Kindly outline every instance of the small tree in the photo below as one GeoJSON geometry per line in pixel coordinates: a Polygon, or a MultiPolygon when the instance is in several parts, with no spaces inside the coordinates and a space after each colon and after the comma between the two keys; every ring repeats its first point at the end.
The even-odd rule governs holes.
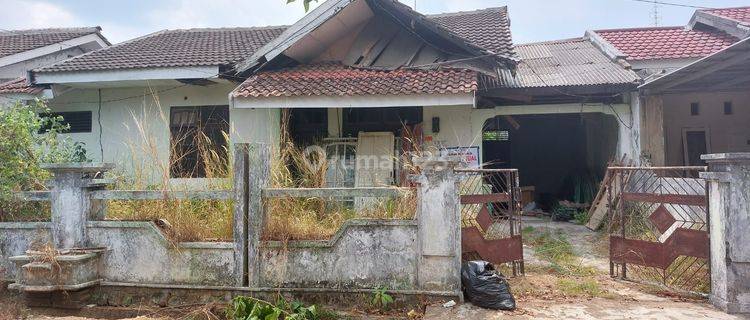
{"type": "Polygon", "coordinates": [[[73,143],[70,137],[63,137],[59,135],[69,128],[63,122],[62,116],[50,116],[49,108],[42,102],[38,100],[29,104],[18,103],[7,106],[0,106],[0,222],[7,212],[17,207],[17,203],[13,199],[13,192],[21,190],[43,189],[43,182],[50,176],[47,172],[39,167],[41,163],[82,162],[88,161],[85,150],[81,143],[73,143]]]}
{"type": "MultiPolygon", "coordinates": [[[[301,0],[303,1],[303,5],[306,13],[307,11],[308,13],[309,9],[310,3],[319,1],[317,0],[301,0]]],[[[297,0],[287,0],[287,4],[295,2],[297,0]]]]}

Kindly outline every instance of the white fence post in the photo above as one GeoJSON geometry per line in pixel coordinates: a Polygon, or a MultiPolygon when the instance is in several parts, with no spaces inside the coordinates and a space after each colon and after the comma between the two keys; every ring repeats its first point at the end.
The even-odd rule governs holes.
{"type": "Polygon", "coordinates": [[[454,291],[460,297],[461,285],[460,273],[461,263],[461,223],[459,189],[457,185],[458,179],[454,169],[459,162],[455,160],[415,158],[414,162],[421,170],[421,174],[414,179],[418,184],[418,196],[417,219],[418,227],[417,248],[418,252],[417,275],[417,283],[421,290],[454,291]]]}

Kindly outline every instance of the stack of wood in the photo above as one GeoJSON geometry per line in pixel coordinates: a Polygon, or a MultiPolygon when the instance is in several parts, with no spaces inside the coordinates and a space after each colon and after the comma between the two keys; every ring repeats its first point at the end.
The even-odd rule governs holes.
{"type": "MultiPolygon", "coordinates": [[[[616,207],[622,190],[620,190],[622,186],[627,184],[632,171],[627,171],[622,175],[618,175],[612,170],[608,168],[602,181],[599,190],[590,207],[588,212],[589,220],[586,227],[592,230],[596,230],[600,228],[607,215],[610,205],[609,201],[612,201],[611,206],[616,207]]],[[[619,163],[612,161],[609,162],[608,167],[619,166],[633,166],[632,161],[627,161],[627,165],[624,157],[619,163]]]]}

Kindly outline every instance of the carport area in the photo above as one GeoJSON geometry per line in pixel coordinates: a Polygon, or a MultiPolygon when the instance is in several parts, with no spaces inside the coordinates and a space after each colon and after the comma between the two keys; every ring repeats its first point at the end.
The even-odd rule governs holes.
{"type": "Polygon", "coordinates": [[[482,144],[483,161],[489,168],[517,168],[521,179],[521,185],[526,192],[529,201],[535,201],[540,209],[548,211],[559,201],[569,201],[575,203],[590,203],[606,168],[608,162],[617,155],[618,123],[614,116],[601,113],[564,113],[562,114],[543,114],[508,116],[497,116],[487,120],[484,125],[482,144]]]}

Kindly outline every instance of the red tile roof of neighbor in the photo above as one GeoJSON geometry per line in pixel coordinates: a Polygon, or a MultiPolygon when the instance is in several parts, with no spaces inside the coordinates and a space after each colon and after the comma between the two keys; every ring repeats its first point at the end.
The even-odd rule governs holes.
{"type": "Polygon", "coordinates": [[[735,8],[729,8],[709,9],[701,10],[701,11],[726,18],[734,20],[741,23],[745,25],[750,25],[750,7],[737,7],[735,8]]]}
{"type": "Polygon", "coordinates": [[[700,58],[714,53],[735,43],[738,39],[723,32],[715,31],[689,30],[684,27],[664,27],[642,28],[599,30],[595,32],[627,56],[628,60],[670,59],[691,58],[700,58]]]}
{"type": "Polygon", "coordinates": [[[7,56],[38,48],[62,42],[84,36],[90,34],[101,32],[101,27],[87,27],[85,28],[60,28],[40,29],[18,30],[12,30],[0,31],[0,57],[7,56]]]}
{"type": "Polygon", "coordinates": [[[332,62],[304,65],[273,71],[262,72],[251,77],[232,93],[236,97],[256,98],[275,97],[306,96],[347,96],[380,95],[439,94],[448,94],[469,93],[477,90],[477,73],[469,70],[459,69],[424,70],[410,69],[400,69],[392,71],[387,71],[355,68],[332,62]]]}
{"type": "Polygon", "coordinates": [[[28,85],[26,78],[18,78],[6,82],[0,83],[0,94],[36,94],[42,91],[44,89],[39,86],[28,85]]]}

